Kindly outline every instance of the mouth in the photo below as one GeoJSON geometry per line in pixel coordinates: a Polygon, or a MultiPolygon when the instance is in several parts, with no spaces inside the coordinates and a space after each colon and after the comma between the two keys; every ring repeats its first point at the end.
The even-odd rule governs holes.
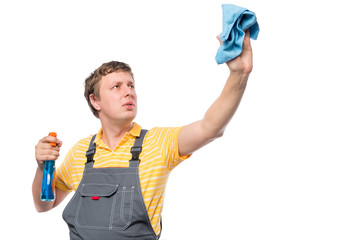
{"type": "Polygon", "coordinates": [[[126,102],[124,105],[123,103],[123,107],[128,108],[126,109],[131,109],[135,107],[135,106],[134,102],[130,101],[126,102]]]}

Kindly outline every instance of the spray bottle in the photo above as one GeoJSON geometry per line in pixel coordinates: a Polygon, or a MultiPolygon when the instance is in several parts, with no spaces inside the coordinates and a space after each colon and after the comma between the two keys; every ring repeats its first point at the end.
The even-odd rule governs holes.
{"type": "MultiPolygon", "coordinates": [[[[55,198],[55,186],[54,182],[55,172],[55,160],[48,160],[50,161],[45,161],[43,176],[41,194],[40,199],[43,201],[53,201],[55,198]]],[[[58,135],[54,132],[50,132],[49,135],[50,136],[56,137],[58,135]]],[[[51,146],[56,146],[56,143],[52,142],[51,141],[51,146]]]]}

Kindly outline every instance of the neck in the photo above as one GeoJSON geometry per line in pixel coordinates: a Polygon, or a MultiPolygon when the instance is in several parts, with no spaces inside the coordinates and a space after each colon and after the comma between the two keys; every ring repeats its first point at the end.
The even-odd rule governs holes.
{"type": "Polygon", "coordinates": [[[111,125],[113,124],[104,124],[101,120],[102,128],[102,136],[101,138],[104,143],[113,151],[117,146],[126,133],[130,131],[131,130],[133,125],[132,122],[121,124],[111,125]]]}

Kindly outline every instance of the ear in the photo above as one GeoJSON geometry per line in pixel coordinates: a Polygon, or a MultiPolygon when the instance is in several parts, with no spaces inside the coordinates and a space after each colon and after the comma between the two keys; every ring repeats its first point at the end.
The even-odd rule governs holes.
{"type": "Polygon", "coordinates": [[[89,97],[92,105],[95,109],[99,111],[101,109],[99,103],[98,105],[98,101],[95,95],[94,94],[90,94],[89,97]]]}

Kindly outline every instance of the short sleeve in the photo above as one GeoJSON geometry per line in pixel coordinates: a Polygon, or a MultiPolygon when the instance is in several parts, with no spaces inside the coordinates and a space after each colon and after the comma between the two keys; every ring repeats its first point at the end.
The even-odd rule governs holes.
{"type": "Polygon", "coordinates": [[[75,151],[76,153],[76,145],[74,145],[72,149],[69,151],[64,160],[56,170],[55,182],[55,186],[58,188],[63,191],[69,192],[73,191],[71,175],[72,163],[74,156],[75,151]]]}
{"type": "Polygon", "coordinates": [[[165,161],[170,171],[171,170],[173,169],[183,161],[189,158],[192,155],[180,156],[179,153],[179,149],[178,144],[179,134],[182,128],[183,127],[177,127],[173,128],[154,128],[154,133],[156,136],[158,148],[161,150],[161,154],[165,161]]]}

